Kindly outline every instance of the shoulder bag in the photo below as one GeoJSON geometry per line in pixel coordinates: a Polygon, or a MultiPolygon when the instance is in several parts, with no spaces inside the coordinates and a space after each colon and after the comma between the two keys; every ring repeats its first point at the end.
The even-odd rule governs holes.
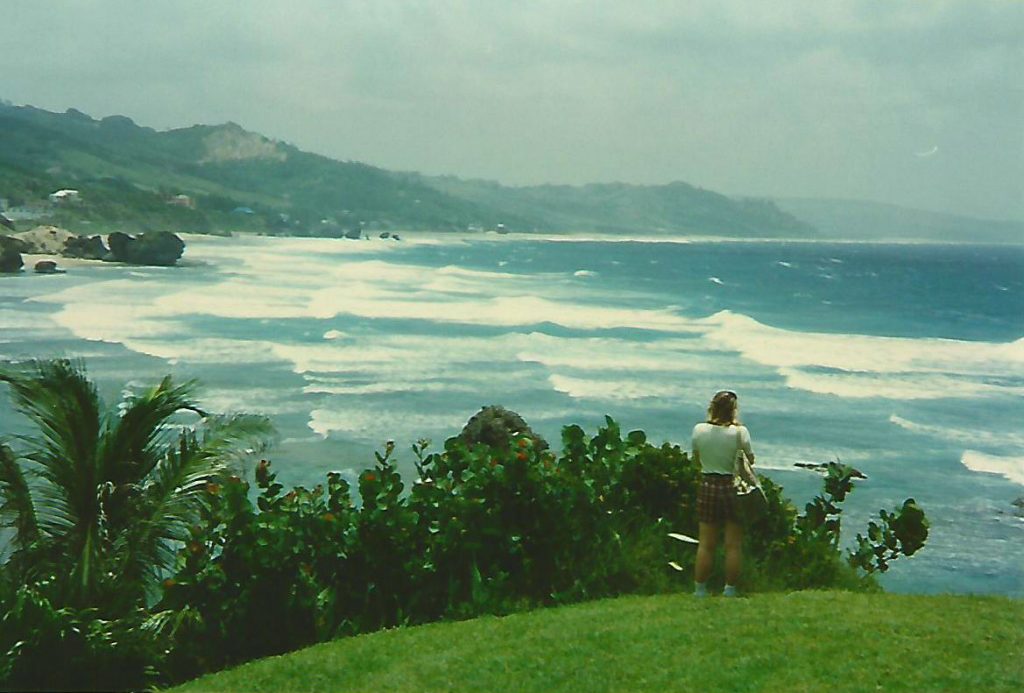
{"type": "Polygon", "coordinates": [[[737,447],[734,462],[733,484],[734,498],[733,508],[738,520],[743,523],[749,523],[757,519],[767,511],[767,500],[759,481],[744,453],[741,440],[741,432],[737,427],[737,447]]]}

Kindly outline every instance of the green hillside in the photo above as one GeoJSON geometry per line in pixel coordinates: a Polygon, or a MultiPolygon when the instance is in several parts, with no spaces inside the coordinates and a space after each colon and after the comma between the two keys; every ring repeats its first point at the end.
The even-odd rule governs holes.
{"type": "Polygon", "coordinates": [[[163,230],[205,232],[245,231],[324,236],[389,229],[461,230],[506,228],[511,231],[587,231],[625,233],[681,233],[722,236],[767,237],[813,235],[813,229],[765,201],[739,201],[682,183],[648,187],[617,184],[512,188],[490,183],[392,172],[361,163],[332,160],[246,130],[237,124],[201,125],[167,131],[141,127],[122,115],[97,120],[72,108],[61,114],[25,106],[0,105],[0,196],[14,209],[83,233],[92,230],[163,230]],[[56,207],[46,202],[48,194],[64,187],[81,191],[81,203],[56,207]],[[177,195],[187,195],[194,204],[187,206],[168,204],[177,195]]]}
{"type": "Polygon", "coordinates": [[[871,595],[827,591],[717,598],[699,600],[688,595],[622,598],[518,614],[397,629],[325,643],[286,655],[264,659],[202,678],[171,690],[185,692],[214,691],[572,691],[785,691],[789,692],[936,691],[1018,691],[1024,689],[1024,633],[1020,629],[1024,611],[1022,602],[998,597],[871,595]]]}
{"type": "Polygon", "coordinates": [[[781,211],[771,202],[753,199],[739,200],[679,182],[655,186],[643,186],[614,183],[573,186],[548,185],[512,188],[486,181],[464,180],[451,177],[422,178],[425,183],[454,196],[500,210],[507,216],[528,218],[538,228],[593,231],[601,233],[661,233],[745,237],[778,237],[797,238],[818,236],[812,226],[781,211]]]}

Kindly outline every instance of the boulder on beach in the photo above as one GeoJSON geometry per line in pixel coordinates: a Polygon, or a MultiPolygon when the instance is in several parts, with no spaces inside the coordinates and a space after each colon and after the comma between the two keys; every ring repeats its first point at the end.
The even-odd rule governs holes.
{"type": "Polygon", "coordinates": [[[112,233],[108,237],[108,243],[110,251],[110,260],[132,264],[166,266],[174,265],[184,252],[185,244],[177,235],[165,231],[142,233],[135,237],[121,232],[112,233]]]}
{"type": "Polygon", "coordinates": [[[49,260],[42,260],[35,263],[34,268],[34,272],[42,274],[54,274],[59,272],[56,262],[49,260]]]}
{"type": "Polygon", "coordinates": [[[535,450],[539,452],[548,449],[549,445],[542,437],[535,433],[520,415],[499,405],[490,405],[484,407],[469,420],[462,430],[459,436],[470,447],[481,443],[492,448],[507,448],[512,446],[515,439],[526,437],[530,439],[535,450]]]}
{"type": "Polygon", "coordinates": [[[7,236],[0,236],[0,273],[13,273],[20,272],[24,263],[21,255],[23,246],[22,242],[18,239],[7,236]]]}
{"type": "Polygon", "coordinates": [[[27,249],[20,252],[36,254],[57,255],[61,254],[68,240],[77,237],[74,233],[60,227],[43,225],[35,227],[28,231],[20,233],[13,236],[27,244],[27,249]]]}
{"type": "Polygon", "coordinates": [[[107,256],[109,252],[101,237],[97,235],[95,236],[73,236],[67,239],[62,250],[61,255],[65,257],[98,260],[103,260],[107,256]]]}

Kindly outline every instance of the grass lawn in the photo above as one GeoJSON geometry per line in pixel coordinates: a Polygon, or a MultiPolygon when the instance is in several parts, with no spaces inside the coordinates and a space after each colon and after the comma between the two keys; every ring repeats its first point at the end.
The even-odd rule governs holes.
{"type": "Polygon", "coordinates": [[[506,693],[513,691],[799,691],[837,693],[843,691],[948,691],[955,692],[1024,691],[1024,602],[1000,597],[888,595],[823,591],[759,595],[733,600],[716,597],[700,600],[687,595],[621,598],[512,615],[397,629],[325,643],[283,656],[264,659],[187,683],[173,691],[479,691],[506,693]]]}

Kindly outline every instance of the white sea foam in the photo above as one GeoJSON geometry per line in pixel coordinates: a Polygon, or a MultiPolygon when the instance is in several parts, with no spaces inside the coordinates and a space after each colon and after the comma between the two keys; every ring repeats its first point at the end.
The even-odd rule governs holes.
{"type": "Polygon", "coordinates": [[[594,277],[598,275],[595,271],[587,270],[577,270],[572,274],[576,277],[594,277]]]}
{"type": "Polygon", "coordinates": [[[1000,475],[1017,484],[1024,485],[1024,457],[1018,457],[997,456],[972,450],[965,450],[962,455],[961,462],[964,466],[973,471],[1000,475]]]}
{"type": "Polygon", "coordinates": [[[723,311],[698,322],[707,326],[706,342],[716,348],[734,351],[755,362],[777,369],[789,386],[814,392],[850,397],[935,398],[955,396],[972,397],[999,393],[1021,395],[1021,387],[1001,384],[1004,378],[1024,375],[1024,338],[1008,343],[971,342],[942,339],[921,339],[789,331],[764,325],[745,315],[723,311]]]}
{"type": "Polygon", "coordinates": [[[281,389],[261,387],[233,387],[229,389],[203,389],[199,394],[198,398],[203,408],[211,411],[223,413],[227,412],[256,411],[263,415],[274,415],[304,413],[309,410],[307,404],[299,400],[283,398],[281,389]]]}
{"type": "Polygon", "coordinates": [[[906,430],[953,442],[961,443],[966,445],[1003,447],[1008,446],[1024,449],[1024,436],[1002,427],[998,430],[987,430],[980,427],[969,429],[923,424],[911,421],[894,414],[889,417],[890,422],[906,430]]]}
{"type": "Polygon", "coordinates": [[[673,373],[684,373],[700,372],[714,367],[721,359],[704,353],[698,340],[671,338],[661,339],[650,342],[641,342],[611,338],[569,338],[557,337],[534,332],[522,341],[529,344],[515,354],[519,361],[538,363],[550,368],[570,368],[577,371],[612,371],[624,373],[656,372],[673,373]]]}
{"type": "Polygon", "coordinates": [[[273,352],[273,343],[267,341],[218,338],[199,338],[166,340],[129,337],[117,340],[130,350],[168,360],[173,363],[181,361],[206,364],[232,364],[243,363],[254,364],[279,362],[283,360],[273,352]]]}
{"type": "Polygon", "coordinates": [[[341,434],[346,437],[377,442],[389,438],[405,435],[420,435],[425,431],[458,431],[464,424],[467,417],[463,413],[447,412],[431,413],[373,409],[363,406],[358,408],[344,409],[316,409],[311,412],[308,427],[323,438],[333,434],[341,434]]]}
{"type": "Polygon", "coordinates": [[[903,400],[941,399],[950,397],[973,398],[994,395],[1024,395],[1024,388],[992,385],[960,377],[914,373],[874,373],[844,372],[830,373],[810,372],[795,368],[781,368],[777,371],[783,376],[788,387],[820,394],[849,398],[881,398],[903,400]]]}
{"type": "Polygon", "coordinates": [[[555,374],[550,374],[548,379],[554,389],[576,399],[584,399],[598,401],[627,401],[654,398],[668,400],[681,398],[688,392],[683,386],[671,382],[647,379],[640,380],[629,378],[581,378],[555,374]]]}
{"type": "Polygon", "coordinates": [[[715,276],[713,276],[708,278],[708,281],[717,285],[724,285],[724,282],[719,278],[715,276]]]}

